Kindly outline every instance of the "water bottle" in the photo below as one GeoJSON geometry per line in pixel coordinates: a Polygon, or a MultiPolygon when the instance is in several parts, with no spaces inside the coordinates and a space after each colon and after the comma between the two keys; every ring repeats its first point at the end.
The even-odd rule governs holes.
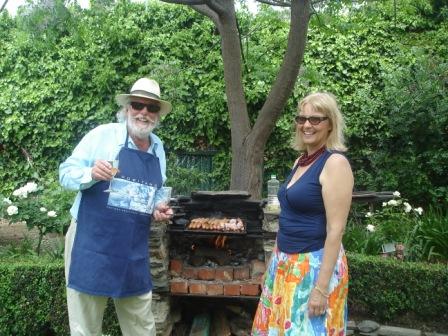
{"type": "Polygon", "coordinates": [[[268,196],[267,201],[267,209],[270,211],[278,211],[279,209],[279,202],[277,196],[277,195],[279,188],[280,182],[276,179],[276,175],[271,175],[271,178],[268,180],[267,185],[268,196]]]}

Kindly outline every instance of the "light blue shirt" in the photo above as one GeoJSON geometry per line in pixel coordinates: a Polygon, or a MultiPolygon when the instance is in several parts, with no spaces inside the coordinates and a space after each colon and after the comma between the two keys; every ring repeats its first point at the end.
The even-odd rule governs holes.
{"type": "MultiPolygon", "coordinates": [[[[66,189],[79,191],[71,208],[70,212],[73,218],[77,218],[78,211],[82,194],[80,191],[88,188],[98,182],[92,179],[91,174],[95,160],[114,160],[125,143],[127,130],[126,123],[111,123],[99,126],[87,133],[75,148],[72,154],[59,166],[59,180],[61,185],[66,189]]],[[[166,159],[162,141],[155,134],[151,133],[150,136],[151,143],[147,152],[153,154],[159,159],[163,183],[166,179],[166,159]]],[[[160,188],[156,193],[155,198],[155,204],[157,205],[163,197],[163,193],[160,188]]],[[[138,149],[129,136],[128,147],[134,149],[138,149]]]]}

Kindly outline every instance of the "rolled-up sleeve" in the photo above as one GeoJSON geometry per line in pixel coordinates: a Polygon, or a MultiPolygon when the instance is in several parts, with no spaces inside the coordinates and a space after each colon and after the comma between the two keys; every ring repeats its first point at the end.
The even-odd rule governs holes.
{"type": "Polygon", "coordinates": [[[91,173],[94,162],[95,135],[90,131],[80,142],[75,148],[72,154],[59,166],[59,180],[61,185],[65,188],[71,190],[82,190],[90,187],[96,182],[91,178],[91,173]]]}

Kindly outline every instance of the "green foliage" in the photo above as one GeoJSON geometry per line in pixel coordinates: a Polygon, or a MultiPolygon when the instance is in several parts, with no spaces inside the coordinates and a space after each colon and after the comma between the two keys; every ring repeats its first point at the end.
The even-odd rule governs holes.
{"type": "Polygon", "coordinates": [[[404,316],[416,320],[429,320],[436,319],[442,321],[447,319],[448,301],[440,298],[448,297],[448,269],[446,265],[417,263],[413,262],[403,262],[392,259],[348,253],[348,259],[350,270],[350,281],[349,310],[367,314],[374,319],[399,321],[404,316]]]}
{"type": "MultiPolygon", "coordinates": [[[[58,0],[51,9],[39,6],[43,1],[33,1],[13,19],[3,13],[0,26],[0,166],[1,192],[7,194],[31,179],[33,174],[56,176],[58,164],[66,158],[83,135],[98,124],[113,121],[117,107],[112,99],[118,93],[127,92],[132,83],[141,76],[152,76],[160,82],[163,97],[173,103],[174,109],[164,120],[157,133],[171,150],[192,152],[203,148],[216,150],[212,175],[214,188],[228,188],[231,161],[229,119],[227,109],[219,38],[211,21],[185,6],[172,5],[151,1],[143,5],[124,0],[116,3],[106,0],[92,2],[92,9],[82,10],[76,5],[65,6],[58,0]],[[32,170],[28,163],[30,158],[35,163],[32,170]]],[[[306,51],[299,81],[267,144],[264,161],[265,180],[273,172],[283,180],[297,155],[289,146],[293,131],[293,118],[298,100],[312,90],[331,90],[338,98],[347,123],[349,153],[359,190],[401,190],[414,203],[424,206],[432,202],[442,204],[447,201],[446,132],[447,107],[446,62],[448,55],[448,29],[445,21],[434,18],[431,13],[445,14],[443,2],[425,0],[366,2],[359,6],[352,6],[346,1],[319,8],[310,25],[306,51]]],[[[254,121],[274,81],[285,50],[289,23],[284,12],[264,5],[256,17],[244,10],[237,14],[244,55],[243,80],[250,119],[254,121]]]]}
{"type": "Polygon", "coordinates": [[[415,60],[408,64],[397,64],[383,75],[385,88],[375,101],[368,100],[363,110],[371,111],[378,121],[375,134],[377,134],[376,144],[372,143],[368,159],[369,163],[364,167],[370,171],[370,181],[358,181],[364,183],[368,189],[399,189],[412,200],[418,200],[425,204],[431,202],[446,203],[448,199],[445,187],[448,183],[448,155],[444,149],[448,146],[448,139],[446,131],[448,124],[448,94],[447,79],[448,63],[444,63],[435,56],[430,58],[419,50],[415,50],[415,60]]]}
{"type": "MultiPolygon", "coordinates": [[[[0,334],[21,336],[36,335],[68,335],[69,331],[66,301],[66,289],[63,264],[60,260],[56,262],[40,257],[33,257],[20,260],[4,258],[0,260],[0,304],[0,334]]],[[[103,329],[105,334],[116,335],[121,335],[113,306],[110,301],[104,317],[103,329]]]]}
{"type": "Polygon", "coordinates": [[[0,258],[6,258],[6,257],[11,259],[28,257],[37,255],[34,248],[32,239],[25,237],[24,239],[18,242],[14,242],[4,245],[0,245],[0,258]]]}
{"type": "Polygon", "coordinates": [[[415,229],[415,233],[413,237],[413,241],[410,242],[411,246],[418,246],[420,254],[422,257],[422,261],[437,262],[443,262],[448,260],[448,209],[434,208],[431,207],[420,220],[418,225],[415,229]]]}
{"type": "MultiPolygon", "coordinates": [[[[178,155],[172,154],[168,156],[167,177],[166,185],[173,187],[173,195],[179,196],[180,195],[184,195],[189,196],[192,191],[197,190],[208,190],[212,189],[210,182],[210,168],[205,167],[201,167],[201,156],[204,157],[204,155],[178,155]],[[195,159],[199,157],[199,160],[195,159]]],[[[209,156],[209,157],[211,161],[211,156],[209,156]]]]}
{"type": "Polygon", "coordinates": [[[400,197],[399,193],[395,191],[395,198],[383,203],[381,208],[373,211],[361,212],[357,207],[350,218],[343,239],[343,243],[347,251],[359,253],[366,255],[378,255],[383,251],[382,247],[386,244],[400,244],[404,246],[404,259],[408,261],[431,262],[448,262],[448,213],[437,208],[429,208],[426,212],[420,207],[414,207],[405,199],[400,197]]]}
{"type": "MultiPolygon", "coordinates": [[[[68,8],[66,8],[64,0],[54,0],[50,1],[44,0],[28,0],[27,4],[23,7],[20,8],[21,16],[20,14],[17,18],[18,25],[21,31],[26,34],[37,43],[54,44],[59,39],[69,33],[69,29],[71,25],[72,16],[68,8]]],[[[40,48],[45,48],[43,44],[40,48]]]]}

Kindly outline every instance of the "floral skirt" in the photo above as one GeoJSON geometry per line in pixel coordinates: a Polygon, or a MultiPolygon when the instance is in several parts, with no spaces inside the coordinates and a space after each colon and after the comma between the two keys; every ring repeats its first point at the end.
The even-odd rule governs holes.
{"type": "Polygon", "coordinates": [[[342,246],[330,281],[329,290],[328,307],[324,315],[310,318],[308,314],[308,301],[309,295],[317,280],[323,255],[323,249],[314,252],[294,254],[283,253],[277,249],[273,251],[270,264],[266,272],[263,288],[252,329],[251,336],[279,336],[283,335],[296,336],[341,336],[346,335],[348,280],[348,271],[347,260],[342,246]]]}

